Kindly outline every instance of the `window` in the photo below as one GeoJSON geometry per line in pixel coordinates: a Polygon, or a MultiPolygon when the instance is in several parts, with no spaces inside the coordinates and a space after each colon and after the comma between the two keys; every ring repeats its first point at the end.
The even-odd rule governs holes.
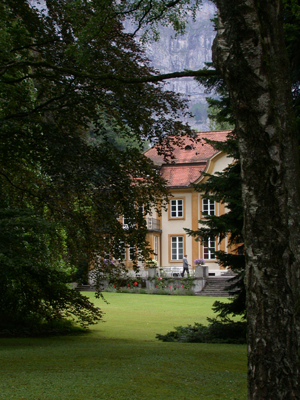
{"type": "Polygon", "coordinates": [[[130,225],[130,222],[128,218],[124,217],[123,216],[122,222],[123,220],[123,229],[128,230],[130,225]]]}
{"type": "Polygon", "coordinates": [[[156,235],[154,238],[154,258],[157,262],[158,260],[158,238],[156,235]]]}
{"type": "Polygon", "coordinates": [[[114,259],[120,260],[121,261],[125,261],[126,259],[126,247],[124,241],[119,241],[116,250],[114,259]]]}
{"type": "Polygon", "coordinates": [[[215,215],[215,202],[210,200],[211,199],[202,199],[202,214],[203,216],[208,215],[215,215]]]}
{"type": "Polygon", "coordinates": [[[182,236],[172,236],[171,239],[171,260],[181,260],[183,259],[184,251],[184,237],[182,236]]]}
{"type": "Polygon", "coordinates": [[[135,257],[136,250],[135,246],[129,246],[129,260],[133,260],[135,257]]]}
{"type": "Polygon", "coordinates": [[[216,257],[215,258],[216,245],[216,241],[214,237],[210,237],[204,244],[204,249],[203,247],[204,253],[204,259],[215,259],[216,257]]]}
{"type": "Polygon", "coordinates": [[[144,205],[142,205],[138,207],[139,211],[142,216],[144,216],[145,212],[144,207],[144,205]]]}
{"type": "Polygon", "coordinates": [[[104,254],[101,254],[105,260],[111,260],[112,256],[111,251],[112,250],[111,247],[111,240],[107,237],[102,238],[106,241],[105,242],[106,247],[105,245],[106,251],[105,249],[104,254]]]}
{"type": "Polygon", "coordinates": [[[170,217],[173,218],[183,218],[184,214],[183,213],[183,199],[174,199],[170,201],[170,217]]]}

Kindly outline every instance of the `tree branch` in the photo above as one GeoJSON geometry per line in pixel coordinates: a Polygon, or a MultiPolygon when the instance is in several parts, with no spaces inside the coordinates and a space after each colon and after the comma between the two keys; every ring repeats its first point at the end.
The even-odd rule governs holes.
{"type": "Polygon", "coordinates": [[[153,83],[175,78],[190,77],[202,77],[217,76],[217,74],[216,70],[201,69],[199,70],[189,70],[179,71],[171,73],[157,75],[141,77],[142,78],[115,78],[125,83],[134,83],[153,82],[153,83]]]}
{"type": "MultiPolygon", "coordinates": [[[[21,61],[23,62],[12,63],[12,64],[0,67],[0,71],[4,68],[6,73],[9,67],[13,68],[23,66],[28,66],[36,68],[46,68],[49,70],[54,70],[59,73],[69,75],[77,78],[90,79],[97,81],[103,81],[107,80],[116,81],[129,84],[152,82],[153,83],[175,78],[188,77],[209,77],[217,75],[216,71],[211,69],[190,70],[179,71],[171,73],[145,76],[141,77],[126,77],[115,75],[109,74],[99,75],[95,75],[87,73],[82,73],[73,69],[69,68],[61,68],[51,64],[44,61],[40,62],[31,62],[21,61]]],[[[3,79],[3,82],[9,84],[18,82],[21,78],[15,79],[3,79]]],[[[28,74],[27,77],[34,78],[36,74],[28,74]]]]}

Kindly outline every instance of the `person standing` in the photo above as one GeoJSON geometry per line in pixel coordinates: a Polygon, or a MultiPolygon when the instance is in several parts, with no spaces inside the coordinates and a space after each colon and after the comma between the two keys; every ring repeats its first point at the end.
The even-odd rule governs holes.
{"type": "Polygon", "coordinates": [[[181,274],[181,275],[183,278],[186,270],[188,276],[189,278],[189,268],[190,264],[188,264],[187,255],[184,255],[183,260],[183,270],[181,274]]]}

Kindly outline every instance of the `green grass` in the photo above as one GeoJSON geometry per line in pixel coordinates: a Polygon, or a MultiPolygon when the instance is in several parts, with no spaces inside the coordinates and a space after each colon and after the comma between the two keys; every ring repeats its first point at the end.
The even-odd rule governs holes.
{"type": "Polygon", "coordinates": [[[206,316],[213,316],[211,305],[217,299],[204,297],[147,295],[104,293],[109,305],[94,299],[91,292],[90,297],[105,311],[105,323],[100,323],[92,328],[89,334],[77,336],[27,339],[0,339],[0,399],[53,400],[92,400],[96,399],[107,400],[130,399],[143,400],[161,399],[240,400],[246,399],[246,346],[241,345],[173,343],[164,343],[155,339],[155,333],[165,333],[175,326],[199,322],[206,323],[206,316]]]}

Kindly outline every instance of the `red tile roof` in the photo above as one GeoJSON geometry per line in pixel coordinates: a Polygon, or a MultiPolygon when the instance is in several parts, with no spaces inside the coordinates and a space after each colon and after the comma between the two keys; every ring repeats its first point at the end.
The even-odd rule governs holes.
{"type": "Polygon", "coordinates": [[[204,140],[205,138],[216,141],[225,141],[227,136],[230,131],[218,131],[214,132],[199,132],[197,135],[198,142],[187,137],[182,139],[184,140],[183,146],[174,146],[173,154],[174,158],[167,163],[164,160],[163,155],[159,155],[155,146],[145,152],[145,155],[151,159],[156,166],[160,166],[160,173],[167,181],[169,187],[186,187],[200,178],[201,174],[205,169],[210,158],[219,152],[204,140]]]}
{"type": "Polygon", "coordinates": [[[169,187],[185,187],[190,185],[190,183],[195,182],[200,176],[202,171],[204,171],[206,167],[206,163],[202,165],[174,165],[162,166],[160,171],[163,178],[167,180],[169,187]]]}

